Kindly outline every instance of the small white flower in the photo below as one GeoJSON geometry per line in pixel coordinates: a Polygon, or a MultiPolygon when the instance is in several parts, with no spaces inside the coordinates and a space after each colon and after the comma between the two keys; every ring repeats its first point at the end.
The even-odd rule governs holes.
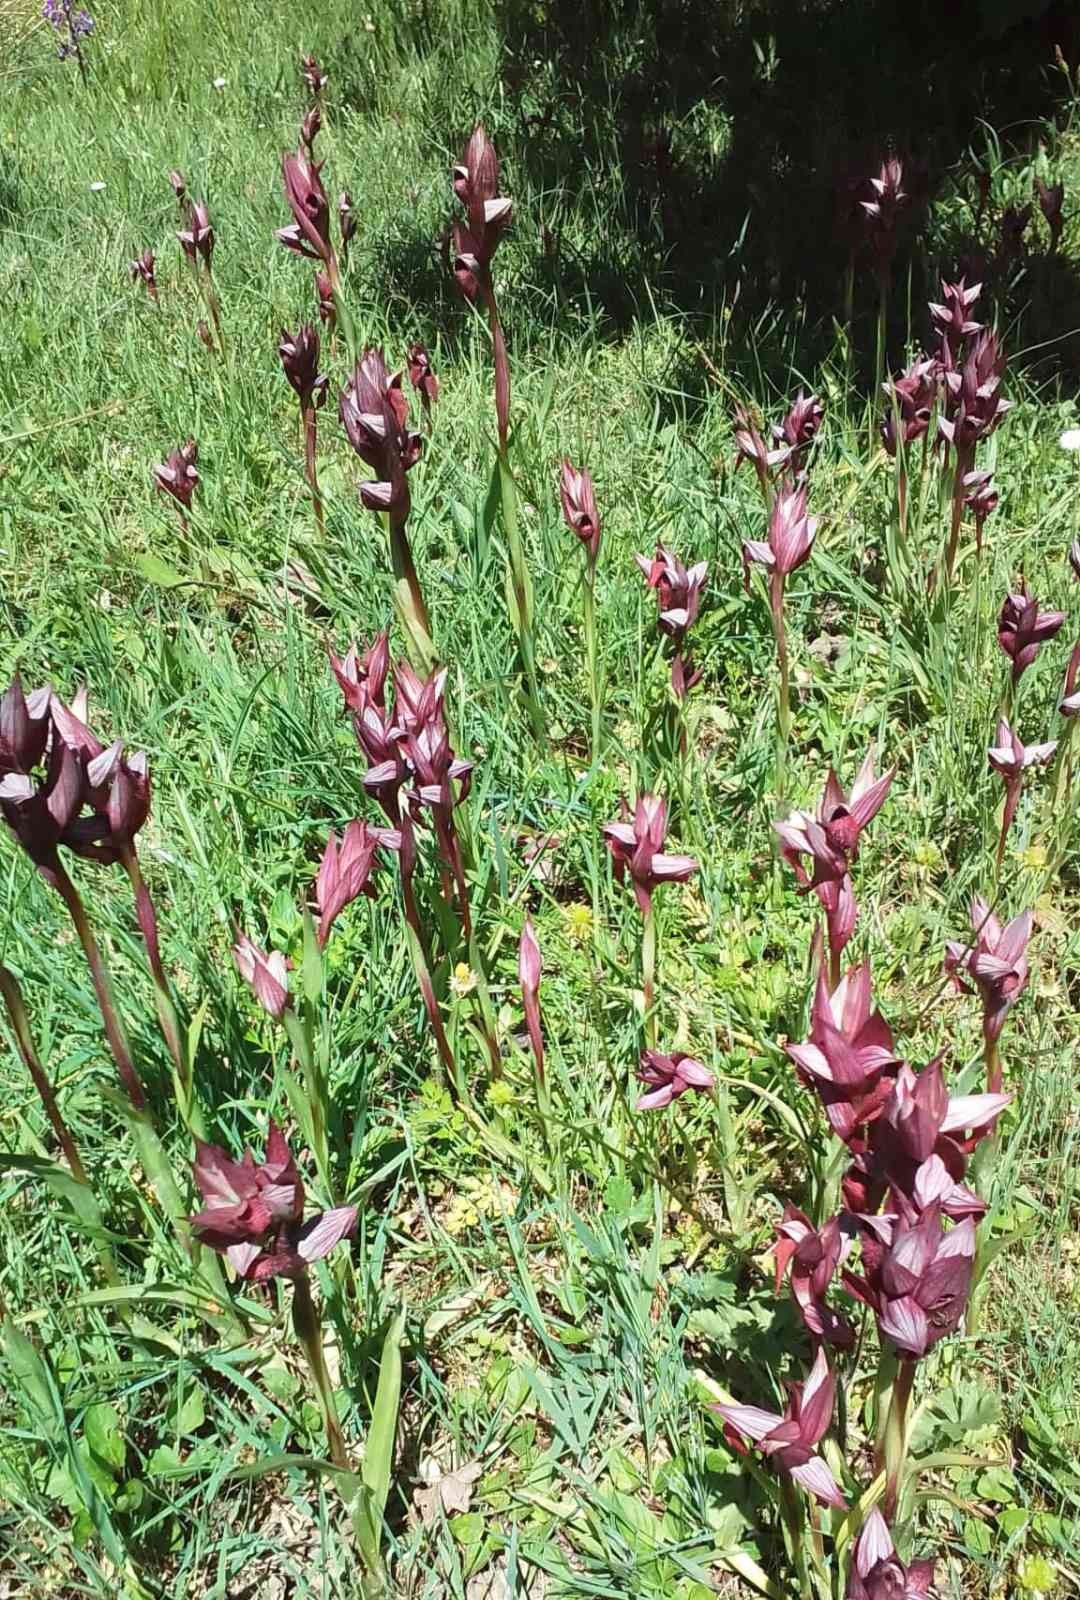
{"type": "Polygon", "coordinates": [[[223,90],[227,84],[227,79],[220,77],[213,80],[213,87],[217,90],[223,90]]]}
{"type": "Polygon", "coordinates": [[[92,193],[98,193],[104,191],[106,187],[105,181],[93,181],[89,186],[89,188],[92,193]]]}
{"type": "Polygon", "coordinates": [[[1059,443],[1061,448],[1068,451],[1076,451],[1080,450],[1080,428],[1075,428],[1064,431],[1060,436],[1059,443]]]}

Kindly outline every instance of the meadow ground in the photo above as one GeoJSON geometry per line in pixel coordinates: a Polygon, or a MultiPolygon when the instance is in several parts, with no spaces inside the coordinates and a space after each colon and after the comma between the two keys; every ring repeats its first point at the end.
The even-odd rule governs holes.
{"type": "MultiPolygon", "coordinates": [[[[95,728],[149,754],[154,803],[138,842],[194,1079],[193,1119],[235,1155],[283,1120],[314,1198],[359,1204],[354,1237],[314,1271],[350,1460],[376,1459],[379,1371],[402,1354],[400,1409],[380,1541],[390,1593],[419,1597],[675,1597],[794,1590],[764,1477],[747,1473],[706,1403],[716,1386],[764,1406],[807,1367],[809,1341],[768,1257],[785,1203],[819,1209],[839,1173],[823,1116],[782,1047],[806,1036],[816,907],[778,858],[772,824],[783,807],[815,805],[830,765],[848,785],[869,746],[897,775],[854,868],[860,916],[847,959],[872,961],[875,997],[910,1062],[944,1053],[953,1089],[982,1087],[980,1004],[942,983],[945,940],[965,938],[972,893],[1034,916],[1030,982],[1001,1036],[1009,1106],[986,1234],[996,1242],[976,1331],[943,1341],[919,1367],[913,1449],[922,1462],[916,1548],[936,1554],[943,1597],[1080,1590],[1080,1259],[1076,1152],[1080,939],[1075,802],[1061,765],[1029,775],[996,877],[1002,783],[986,762],[1009,672],[995,635],[1001,600],[1020,578],[1068,620],[1022,679],[1015,719],[1029,743],[1061,735],[1057,704],[1080,610],[1066,551],[1080,532],[1080,458],[1058,442],[1080,423],[1080,151],[1074,80],[1038,29],[926,41],[851,6],[734,7],[722,25],[694,8],[506,7],[470,0],[387,7],[117,3],[94,8],[85,85],[39,16],[6,0],[0,163],[0,669],[66,696],[88,684],[95,728]],[[312,978],[302,913],[329,830],[378,814],[325,652],[392,623],[392,583],[382,522],[356,499],[363,468],[336,419],[349,359],[345,331],[323,340],[330,399],[317,418],[325,532],[316,531],[278,335],[315,311],[311,267],[273,240],[288,220],[279,165],[309,104],[299,52],[328,69],[318,147],[330,196],[349,189],[357,225],[343,285],[358,337],[400,367],[413,340],[426,343],[441,387],[412,487],[411,538],[442,662],[456,747],[476,765],[459,810],[476,937],[463,946],[422,847],[438,1001],[464,1086],[446,1082],[420,999],[390,862],[338,921],[312,978]],[[876,427],[874,275],[859,256],[849,324],[836,178],[892,142],[911,174],[884,334],[893,371],[933,336],[925,303],[966,258],[988,273],[980,314],[1004,336],[1011,412],[978,453],[1000,494],[978,557],[966,518],[956,583],[926,587],[949,530],[948,492],[914,455],[906,567],[894,526],[895,474],[876,427]],[[531,735],[507,605],[487,326],[456,292],[443,241],[455,211],[448,172],[479,115],[498,147],[515,217],[495,260],[512,370],[512,460],[534,600],[545,739],[531,735]],[[735,467],[735,406],[775,421],[802,387],[825,404],[809,479],[818,540],[787,588],[795,718],[782,797],[777,786],[775,653],[761,574],[743,590],[740,545],[766,533],[754,471],[735,467]],[[669,799],[673,847],[701,862],[690,882],[659,889],[657,1007],[644,1018],[638,910],[599,833],[627,797],[651,788],[669,799]],[[288,1035],[258,1008],[228,954],[236,928],[291,958],[308,995],[329,1113],[327,1172],[316,1177],[288,1035]],[[709,573],[691,652],[701,675],[678,714],[652,596],[632,558],[661,542],[709,573]],[[596,594],[603,725],[594,753],[583,625],[583,552],[559,514],[558,465],[564,455],[592,471],[603,521],[596,594]],[[172,168],[210,205],[225,351],[210,353],[193,333],[203,307],[178,245],[172,168]],[[662,1047],[693,1051],[717,1085],[660,1113],[635,1113],[639,1050],[654,1025],[662,1047]],[[542,949],[548,1106],[538,1101],[522,1018],[516,948],[527,911],[542,949]],[[150,471],[187,438],[197,439],[199,482],[185,526],[150,471]],[[1054,249],[1038,205],[1012,248],[1008,210],[1029,203],[1035,178],[1065,181],[1065,230],[1054,249]],[[126,265],[148,246],[157,255],[157,306],[126,265]]],[[[72,1183],[12,1038],[0,1054],[0,1595],[347,1596],[378,1592],[325,1456],[323,1420],[289,1331],[288,1286],[236,1286],[245,1332],[223,1328],[136,1155],[87,971],[59,900],[4,830],[2,947],[97,1200],[72,1183]]],[[[82,859],[71,866],[98,930],[171,1169],[191,1210],[190,1153],[123,872],[82,859]]],[[[867,1314],[847,1399],[848,1486],[867,1487],[874,1320],[867,1314]]]]}

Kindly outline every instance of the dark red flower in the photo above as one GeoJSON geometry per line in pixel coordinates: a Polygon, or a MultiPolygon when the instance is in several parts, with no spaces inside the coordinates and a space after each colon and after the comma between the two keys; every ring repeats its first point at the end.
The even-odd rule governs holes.
{"type": "Polygon", "coordinates": [[[804,1078],[820,1097],[832,1130],[846,1143],[864,1143],[868,1125],[880,1115],[899,1067],[890,1028],[872,1004],[870,967],[866,963],[850,968],[830,995],[824,971],[819,973],[811,1014],[810,1039],[784,1047],[804,1078]]]}
{"type": "Polygon", "coordinates": [[[339,846],[337,835],[331,831],[320,865],[316,881],[316,898],[319,917],[317,936],[320,946],[325,945],[333,922],[344,909],[362,894],[374,899],[376,891],[370,877],[376,866],[376,853],[379,848],[400,849],[400,831],[369,826],[365,821],[353,820],[345,829],[339,846]]]}
{"type": "Polygon", "coordinates": [[[368,349],[356,364],[353,373],[340,395],[339,414],[351,446],[376,474],[375,480],[361,484],[360,499],[368,509],[393,512],[404,519],[411,503],[405,475],[419,459],[424,444],[421,435],[408,429],[408,405],[400,372],[390,376],[382,349],[368,349]]]}
{"type": "Polygon", "coordinates": [[[192,1231],[202,1242],[226,1255],[241,1278],[262,1283],[276,1276],[299,1277],[353,1231],[357,1214],[356,1206],[334,1208],[303,1221],[304,1188],[282,1131],[271,1121],[264,1162],[257,1164],[248,1150],[240,1162],[232,1161],[221,1147],[199,1142],[192,1171],[204,1202],[204,1209],[191,1218],[192,1231]]]}
{"type": "Polygon", "coordinates": [[[185,512],[190,510],[194,490],[200,480],[195,465],[198,455],[198,446],[194,440],[188,440],[185,444],[170,452],[164,461],[153,468],[152,473],[157,488],[175,499],[185,512]]]}
{"type": "Polygon", "coordinates": [[[788,1474],[816,1499],[827,1505],[845,1509],[847,1503],[827,1463],[814,1450],[831,1423],[835,1392],[835,1379],[829,1368],[823,1347],[819,1347],[811,1372],[805,1383],[790,1384],[787,1408],[782,1416],[756,1407],[734,1404],[718,1404],[712,1407],[735,1432],[753,1441],[767,1458],[780,1470],[788,1474]]]}
{"type": "Polygon", "coordinates": [[[318,333],[312,323],[301,323],[295,334],[282,330],[278,351],[286,378],[297,394],[302,406],[318,409],[324,403],[328,381],[325,375],[319,373],[320,341],[318,333]]]}
{"type": "Polygon", "coordinates": [[[1042,645],[1057,634],[1065,620],[1064,613],[1057,611],[1040,611],[1036,600],[1031,597],[1025,585],[1019,593],[1008,594],[1003,603],[998,624],[998,641],[1001,648],[1012,662],[1012,681],[1015,685],[1035,658],[1042,645]]]}
{"type": "Polygon", "coordinates": [[[213,251],[215,239],[206,202],[187,202],[186,220],[187,224],[186,228],[177,233],[177,238],[190,261],[195,262],[200,256],[209,267],[213,251]]]}
{"type": "Polygon", "coordinates": [[[285,247],[310,259],[322,261],[333,278],[336,268],[333,248],[330,238],[329,203],[320,178],[322,163],[315,162],[304,149],[293,153],[283,153],[282,170],[285,195],[294,219],[292,224],[276,231],[275,236],[285,247]]]}
{"type": "Polygon", "coordinates": [[[975,1224],[971,1215],[948,1230],[943,1229],[941,1206],[935,1201],[919,1214],[912,1206],[897,1214],[861,1217],[863,1275],[843,1270],[846,1289],[874,1311],[881,1335],[889,1340],[902,1357],[921,1359],[942,1338],[956,1330],[962,1320],[971,1286],[975,1252],[975,1224]]]}
{"type": "Polygon", "coordinates": [[[866,1517],[856,1543],[846,1591],[846,1600],[928,1600],[935,1565],[934,1561],[917,1561],[905,1566],[897,1557],[892,1539],[881,1511],[875,1506],[866,1517]]]}
{"type": "Polygon", "coordinates": [[[848,1319],[830,1308],[826,1296],[832,1280],[852,1245],[852,1234],[841,1227],[841,1217],[833,1217],[818,1231],[802,1211],[790,1204],[785,1207],[774,1252],[776,1267],[776,1290],[778,1294],[785,1274],[789,1275],[794,1298],[805,1325],[815,1340],[823,1341],[837,1348],[850,1348],[854,1342],[854,1330],[848,1319]]]}
{"type": "Polygon", "coordinates": [[[563,460],[560,471],[560,495],[564,519],[568,527],[583,543],[594,562],[598,553],[601,531],[601,522],[596,502],[593,480],[587,470],[575,468],[568,460],[563,460]]]}
{"type": "Polygon", "coordinates": [[[438,399],[439,385],[432,368],[430,356],[425,346],[420,343],[414,343],[409,348],[407,358],[409,379],[413,388],[419,392],[424,409],[429,411],[438,399]]]}
{"type": "Polygon", "coordinates": [[[666,804],[660,797],[643,793],[637,800],[632,819],[605,823],[601,830],[612,856],[614,873],[619,880],[629,873],[643,915],[649,915],[653,890],[663,882],[686,882],[698,869],[699,864],[692,856],[664,854],[667,826],[666,804]]]}

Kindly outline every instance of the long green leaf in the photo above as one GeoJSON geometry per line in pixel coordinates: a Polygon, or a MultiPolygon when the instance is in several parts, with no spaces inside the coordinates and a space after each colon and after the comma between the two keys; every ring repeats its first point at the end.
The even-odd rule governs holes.
{"type": "Polygon", "coordinates": [[[400,1400],[402,1373],[401,1343],[405,1325],[405,1311],[401,1310],[392,1320],[383,1343],[375,1402],[366,1443],[361,1479],[372,1496],[373,1505],[380,1519],[384,1514],[390,1488],[400,1400]]]}

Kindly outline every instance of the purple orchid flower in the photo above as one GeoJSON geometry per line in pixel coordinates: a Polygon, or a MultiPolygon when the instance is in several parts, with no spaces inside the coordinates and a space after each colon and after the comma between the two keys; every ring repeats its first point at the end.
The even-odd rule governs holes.
{"type": "Polygon", "coordinates": [[[664,1109],[689,1090],[705,1091],[713,1088],[715,1081],[714,1076],[699,1060],[680,1050],[665,1054],[649,1048],[642,1055],[638,1075],[641,1082],[647,1086],[647,1092],[640,1096],[635,1107],[637,1111],[664,1109]]]}
{"type": "MultiPolygon", "coordinates": [[[[1032,914],[1027,910],[1003,926],[983,898],[976,896],[971,901],[970,916],[976,939],[971,946],[950,940],[946,946],[945,969],[961,992],[972,992],[971,984],[982,996],[984,1035],[988,1043],[998,1040],[1008,1012],[1027,986],[1029,973],[1026,951],[1032,932],[1032,914]]],[[[987,1085],[993,1093],[1001,1088],[999,1083],[987,1085]]]]}
{"type": "Polygon", "coordinates": [[[756,1407],[736,1404],[718,1404],[712,1407],[734,1433],[752,1441],[779,1470],[788,1474],[808,1493],[826,1505],[846,1509],[847,1502],[825,1460],[814,1451],[831,1423],[835,1392],[835,1379],[829,1367],[823,1347],[819,1347],[812,1369],[806,1382],[789,1385],[789,1400],[783,1416],[756,1407]]]}
{"type": "Polygon", "coordinates": [[[671,681],[676,697],[682,701],[700,677],[684,654],[686,635],[698,618],[702,593],[707,581],[707,564],[702,561],[687,569],[682,562],[662,545],[658,545],[653,559],[637,553],[635,558],[648,586],[656,591],[658,608],[658,626],[661,632],[671,638],[673,646],[671,681]]]}
{"type": "Polygon", "coordinates": [[[827,1302],[827,1291],[839,1267],[849,1252],[853,1242],[851,1232],[841,1226],[841,1217],[833,1217],[818,1231],[803,1212],[790,1204],[785,1207],[774,1250],[776,1273],[776,1291],[778,1295],[785,1275],[789,1275],[793,1296],[803,1321],[814,1340],[826,1342],[836,1348],[851,1349],[855,1339],[854,1328],[846,1317],[834,1311],[827,1302]]]}
{"type": "Polygon", "coordinates": [[[982,324],[972,319],[970,313],[981,294],[982,283],[967,285],[962,276],[958,283],[941,282],[942,303],[929,302],[929,309],[934,326],[942,340],[947,341],[951,350],[960,350],[965,339],[981,331],[982,324]]]}
{"type": "Polygon", "coordinates": [[[564,519],[568,527],[585,546],[591,562],[595,563],[598,554],[601,532],[601,520],[597,505],[592,477],[587,470],[575,468],[568,460],[563,460],[560,471],[560,495],[564,519]]]}
{"type": "Polygon", "coordinates": [[[915,1362],[925,1356],[936,1343],[959,1327],[971,1288],[975,1251],[975,1222],[970,1215],[948,1230],[943,1229],[941,1206],[935,1201],[919,1214],[912,1206],[900,1213],[859,1218],[862,1229],[862,1277],[844,1268],[842,1277],[849,1292],[873,1310],[882,1336],[890,1341],[901,1356],[915,1362]]]}
{"type": "Polygon", "coordinates": [[[319,916],[317,935],[319,946],[326,944],[333,922],[344,909],[362,894],[375,899],[376,890],[370,879],[377,864],[376,857],[379,847],[394,850],[401,848],[400,830],[373,827],[361,820],[353,820],[344,830],[340,844],[335,833],[331,832],[320,865],[316,881],[316,899],[319,916]]]}
{"type": "Polygon", "coordinates": [[[667,882],[686,882],[698,869],[699,864],[692,856],[664,853],[667,828],[667,808],[662,798],[642,793],[636,802],[632,821],[625,819],[604,824],[601,830],[612,856],[614,873],[619,882],[629,873],[642,915],[651,914],[651,896],[659,884],[667,882]]]}
{"type": "Polygon", "coordinates": [[[243,933],[239,933],[232,952],[239,973],[251,989],[260,1006],[275,1020],[280,1020],[289,1003],[287,961],[281,952],[266,953],[256,945],[243,933]]]}
{"type": "Polygon", "coordinates": [[[997,636],[1000,647],[1012,662],[1012,684],[1016,685],[1025,671],[1032,663],[1042,645],[1057,634],[1065,620],[1064,613],[1057,611],[1040,611],[1036,600],[1032,598],[1025,584],[1020,592],[1007,594],[1001,609],[997,636]]]}
{"type": "Polygon", "coordinates": [[[1003,862],[1008,832],[1016,813],[1022,786],[1023,774],[1028,768],[1048,763],[1057,748],[1057,740],[1025,746],[1005,718],[1001,718],[997,725],[996,742],[988,751],[988,761],[991,768],[1001,776],[1005,784],[1005,802],[996,860],[999,873],[1003,862]]]}
{"type": "Polygon", "coordinates": [[[784,1047],[805,1081],[812,1085],[822,1102],[832,1130],[847,1144],[860,1148],[864,1146],[867,1126],[879,1116],[899,1067],[891,1031],[878,1010],[873,1009],[869,964],[851,968],[830,993],[824,969],[819,973],[811,1014],[810,1038],[805,1042],[784,1047]]]}
{"type": "Polygon", "coordinates": [[[284,1135],[274,1122],[270,1123],[264,1162],[257,1164],[248,1150],[240,1163],[231,1160],[222,1148],[199,1141],[192,1171],[204,1202],[204,1209],[191,1218],[192,1232],[203,1242],[226,1256],[242,1279],[263,1284],[276,1276],[299,1278],[355,1229],[357,1206],[337,1207],[304,1220],[304,1188],[284,1135]]]}
{"type": "Polygon", "coordinates": [[[886,1521],[880,1510],[875,1506],[866,1517],[856,1543],[846,1591],[846,1600],[928,1600],[935,1563],[929,1560],[913,1562],[906,1566],[898,1559],[886,1521]]]}

